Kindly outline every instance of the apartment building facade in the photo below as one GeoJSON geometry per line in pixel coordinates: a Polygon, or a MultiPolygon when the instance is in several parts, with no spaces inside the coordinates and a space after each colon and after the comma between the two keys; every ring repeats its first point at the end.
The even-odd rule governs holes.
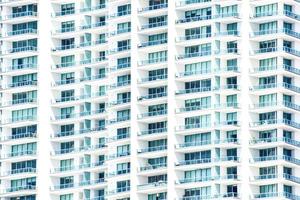
{"type": "Polygon", "coordinates": [[[250,199],[300,200],[300,102],[300,10],[300,2],[296,0],[180,0],[172,1],[162,0],[0,0],[0,74],[1,78],[0,131],[0,200],[159,200],[250,199]]]}

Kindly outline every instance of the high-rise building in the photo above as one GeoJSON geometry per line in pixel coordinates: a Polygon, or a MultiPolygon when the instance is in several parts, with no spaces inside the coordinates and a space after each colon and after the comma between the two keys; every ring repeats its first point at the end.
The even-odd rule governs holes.
{"type": "Polygon", "coordinates": [[[0,200],[204,200],[208,199],[275,200],[300,200],[300,0],[173,0],[83,0],[0,0],[0,190],[0,200]]]}

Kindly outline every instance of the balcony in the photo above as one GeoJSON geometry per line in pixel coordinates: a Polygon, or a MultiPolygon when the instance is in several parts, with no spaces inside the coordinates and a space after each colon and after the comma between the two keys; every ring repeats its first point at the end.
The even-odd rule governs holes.
{"type": "Polygon", "coordinates": [[[176,38],[176,42],[180,42],[189,41],[196,40],[200,39],[209,38],[211,37],[211,33],[206,33],[204,34],[197,34],[189,35],[178,37],[176,38]]]}
{"type": "Polygon", "coordinates": [[[298,87],[294,85],[287,83],[270,83],[268,84],[263,84],[250,88],[250,90],[255,91],[270,89],[274,89],[276,88],[280,89],[281,88],[289,90],[293,92],[300,93],[300,87],[298,87]]]}
{"type": "Polygon", "coordinates": [[[118,65],[111,68],[110,71],[113,72],[118,71],[123,69],[127,69],[131,67],[131,63],[129,62],[127,63],[118,64],[118,65]]]}
{"type": "Polygon", "coordinates": [[[212,17],[211,15],[202,15],[204,16],[200,16],[185,18],[177,20],[176,19],[176,24],[182,24],[192,22],[196,22],[205,20],[209,20],[213,18],[212,17]]]}
{"type": "Polygon", "coordinates": [[[162,146],[148,147],[149,148],[140,149],[137,151],[138,153],[139,154],[153,152],[162,151],[167,150],[167,145],[160,145],[162,146]]]}
{"type": "Polygon", "coordinates": [[[201,87],[199,88],[192,88],[188,89],[178,90],[175,92],[175,95],[180,95],[193,93],[197,93],[208,92],[212,91],[212,88],[210,87],[201,87]]]}
{"type": "Polygon", "coordinates": [[[284,143],[292,145],[296,147],[300,147],[300,141],[295,140],[290,138],[285,137],[279,138],[281,137],[273,137],[269,138],[262,138],[250,140],[250,145],[256,145],[260,144],[264,145],[268,143],[271,143],[284,142],[284,143]]]}
{"type": "Polygon", "coordinates": [[[37,64],[35,63],[27,63],[29,64],[24,64],[16,65],[5,67],[1,67],[1,71],[2,73],[13,72],[13,71],[16,72],[22,70],[38,69],[37,68],[37,64]]]}
{"type": "Polygon", "coordinates": [[[167,39],[160,39],[162,40],[158,40],[152,41],[144,42],[138,45],[138,48],[143,48],[153,46],[164,44],[165,44],[167,43],[167,39]]]}
{"type": "Polygon", "coordinates": [[[85,111],[77,113],[71,113],[59,115],[55,116],[53,120],[58,120],[71,119],[83,117],[91,115],[100,114],[105,113],[105,109],[99,109],[97,110],[89,111],[85,111]]]}
{"type": "Polygon", "coordinates": [[[116,49],[111,49],[110,51],[110,55],[113,54],[120,52],[122,52],[127,51],[131,49],[131,46],[129,45],[125,46],[123,46],[115,48],[116,49]]]}
{"type": "Polygon", "coordinates": [[[19,140],[24,139],[37,138],[37,133],[35,132],[24,132],[26,133],[15,134],[17,135],[4,136],[0,137],[0,141],[4,141],[2,142],[6,141],[19,140]]]}
{"type": "Polygon", "coordinates": [[[160,22],[153,23],[142,25],[140,28],[140,30],[152,29],[155,28],[167,26],[167,21],[162,21],[160,22]]]}
{"type": "Polygon", "coordinates": [[[28,156],[35,156],[36,154],[36,150],[23,150],[25,151],[13,152],[3,155],[1,155],[1,159],[13,158],[22,157],[22,158],[28,156]]]}
{"type": "Polygon", "coordinates": [[[143,96],[142,96],[138,98],[138,101],[147,100],[149,100],[159,98],[165,97],[167,96],[167,92],[163,92],[159,93],[151,94],[143,96]]]}
{"type": "Polygon", "coordinates": [[[208,145],[212,144],[212,141],[210,140],[206,140],[204,141],[200,141],[186,142],[181,144],[177,144],[175,147],[176,149],[180,149],[192,147],[199,147],[208,145]]]}
{"type": "Polygon", "coordinates": [[[125,10],[127,11],[123,11],[115,13],[109,16],[110,19],[114,19],[120,17],[127,16],[131,14],[131,10],[125,10]]]}
{"type": "Polygon", "coordinates": [[[265,30],[253,32],[251,35],[251,37],[265,36],[266,35],[280,34],[282,33],[293,37],[296,38],[300,39],[300,33],[294,31],[289,29],[268,29],[270,30],[265,30]]]}
{"type": "Polygon", "coordinates": [[[9,118],[5,119],[0,121],[0,124],[3,125],[9,125],[11,124],[24,122],[27,123],[33,123],[31,122],[36,121],[36,116],[19,116],[21,117],[17,116],[19,117],[9,118]]]}
{"type": "Polygon", "coordinates": [[[27,28],[27,29],[18,30],[6,32],[2,37],[10,37],[15,36],[26,35],[33,34],[37,34],[38,30],[36,29],[31,28],[27,28]]]}
{"type": "Polygon", "coordinates": [[[211,0],[181,0],[176,2],[176,7],[180,7],[194,4],[202,3],[211,2],[211,0]]]}
{"type": "Polygon", "coordinates": [[[167,110],[159,110],[161,111],[156,111],[148,112],[141,114],[138,115],[138,119],[143,119],[145,118],[158,116],[165,115],[167,114],[167,110]]]}
{"type": "Polygon", "coordinates": [[[294,164],[298,165],[300,164],[300,160],[296,158],[289,156],[284,156],[286,155],[281,156],[275,155],[270,155],[272,156],[267,156],[255,157],[252,159],[250,159],[250,162],[253,163],[257,163],[271,161],[284,161],[294,164]]]}
{"type": "Polygon", "coordinates": [[[26,80],[28,81],[16,82],[10,84],[4,85],[2,85],[2,89],[7,89],[16,88],[30,86],[37,86],[37,81],[35,80],[26,80]]]}
{"type": "Polygon", "coordinates": [[[129,168],[122,170],[118,170],[110,173],[109,172],[108,177],[113,177],[121,175],[130,174],[130,170],[131,172],[130,168],[129,168]]]}
{"type": "Polygon", "coordinates": [[[254,128],[256,127],[274,125],[286,125],[293,128],[298,129],[300,129],[300,124],[294,121],[286,119],[269,119],[267,120],[263,120],[256,122],[254,122],[250,123],[250,127],[254,127],[254,128]]]}
{"type": "Polygon", "coordinates": [[[73,8],[71,9],[66,10],[62,11],[59,11],[52,14],[52,17],[59,17],[73,15],[78,13],[78,11],[73,8]]]}
{"type": "Polygon", "coordinates": [[[108,192],[108,195],[115,195],[121,193],[129,192],[130,190],[130,186],[126,186],[128,187],[122,187],[115,189],[117,190],[112,190],[108,192]]]}
{"type": "Polygon", "coordinates": [[[191,53],[184,53],[186,54],[176,56],[176,60],[180,60],[185,59],[199,57],[207,56],[211,55],[211,51],[210,50],[208,51],[197,52],[191,53]]]}
{"type": "Polygon", "coordinates": [[[78,183],[71,183],[55,185],[51,188],[51,191],[60,190],[71,188],[75,188],[87,186],[91,186],[104,183],[106,182],[104,178],[103,179],[89,180],[84,180],[78,183]]]}
{"type": "Polygon", "coordinates": [[[99,11],[97,10],[105,9],[107,5],[105,4],[98,4],[98,5],[91,7],[87,7],[80,9],[80,12],[83,13],[94,11],[99,11]]]}
{"type": "Polygon", "coordinates": [[[0,175],[5,176],[13,176],[19,174],[33,174],[37,172],[36,168],[28,167],[24,168],[22,168],[10,170],[5,172],[2,174],[0,175]]]}
{"type": "Polygon", "coordinates": [[[1,194],[13,193],[16,192],[23,192],[27,191],[30,192],[34,192],[36,190],[36,186],[34,185],[23,185],[25,186],[14,187],[10,187],[1,191],[1,194]]]}
{"type": "Polygon", "coordinates": [[[208,104],[209,105],[194,106],[185,107],[176,109],[175,111],[177,114],[181,113],[190,112],[203,110],[207,110],[212,108],[212,106],[208,104]]]}
{"type": "Polygon", "coordinates": [[[37,99],[35,98],[27,98],[25,99],[17,99],[9,101],[3,102],[0,104],[1,107],[5,107],[14,106],[26,104],[33,104],[37,103],[37,99]]]}
{"type": "Polygon", "coordinates": [[[150,189],[161,189],[161,187],[166,187],[167,185],[167,181],[161,181],[163,180],[151,183],[142,184],[137,186],[138,191],[150,189]]]}
{"type": "Polygon", "coordinates": [[[204,164],[211,163],[212,161],[212,159],[210,158],[201,158],[203,159],[198,159],[188,160],[180,161],[177,163],[174,164],[177,166],[182,166],[191,165],[200,164],[204,164]]]}
{"type": "Polygon", "coordinates": [[[159,164],[144,166],[139,168],[139,171],[142,171],[140,172],[145,171],[154,170],[158,169],[162,169],[167,167],[167,163],[159,163],[159,164]]]}
{"type": "Polygon", "coordinates": [[[197,123],[193,124],[189,124],[178,126],[175,127],[175,131],[177,132],[189,130],[194,129],[206,129],[211,127],[211,124],[209,123],[197,123]]]}
{"type": "Polygon", "coordinates": [[[292,194],[293,193],[282,192],[284,193],[273,192],[269,192],[267,193],[263,193],[255,194],[254,197],[256,199],[263,199],[280,198],[296,200],[299,200],[300,198],[300,196],[292,194]]]}
{"type": "Polygon", "coordinates": [[[113,124],[129,121],[130,119],[130,115],[129,116],[117,117],[116,119],[112,119],[108,122],[112,125],[113,124]]]}
{"type": "Polygon", "coordinates": [[[65,173],[73,171],[83,170],[83,169],[87,170],[88,169],[97,168],[105,166],[104,163],[104,161],[98,161],[100,162],[88,163],[83,163],[79,165],[75,166],[73,165],[62,167],[55,168],[50,170],[51,175],[52,174],[61,173],[65,173]]]}
{"type": "Polygon", "coordinates": [[[0,54],[2,54],[2,56],[13,54],[28,52],[37,52],[38,48],[37,50],[37,47],[33,46],[23,46],[25,47],[20,47],[7,50],[1,51],[0,54]]]}
{"type": "Polygon", "coordinates": [[[77,153],[90,151],[94,151],[106,148],[106,145],[104,144],[95,144],[97,145],[81,146],[76,148],[74,147],[66,149],[56,150],[52,152],[51,151],[51,155],[55,156],[59,155],[72,154],[77,153]]]}
{"type": "Polygon", "coordinates": [[[0,21],[5,21],[15,19],[20,19],[26,17],[37,17],[38,13],[34,11],[26,11],[24,12],[20,12],[4,16],[1,19],[0,17],[0,21]]]}
{"type": "Polygon", "coordinates": [[[139,136],[153,135],[158,134],[165,133],[167,132],[167,128],[156,128],[158,129],[145,130],[138,133],[139,136]]]}
{"type": "Polygon", "coordinates": [[[252,52],[251,53],[252,56],[264,54],[268,53],[279,52],[285,53],[289,54],[293,56],[300,57],[300,51],[297,50],[293,48],[287,47],[281,47],[283,48],[275,47],[270,47],[268,48],[263,48],[256,50],[255,50],[252,52]]]}
{"type": "Polygon", "coordinates": [[[138,9],[138,13],[143,13],[151,11],[155,11],[161,9],[167,8],[168,6],[168,4],[167,3],[163,3],[161,4],[157,4],[142,8],[138,9]]]}
{"type": "Polygon", "coordinates": [[[281,102],[276,102],[277,101],[273,102],[261,102],[258,104],[254,104],[252,108],[255,109],[260,109],[269,108],[273,109],[277,107],[282,107],[292,109],[298,111],[300,111],[300,105],[292,103],[292,102],[285,101],[281,102]]]}
{"type": "Polygon", "coordinates": [[[131,32],[131,28],[127,28],[125,29],[119,29],[116,31],[111,32],[110,35],[110,36],[114,36],[126,33],[130,33],[131,32]]]}
{"type": "Polygon", "coordinates": [[[151,59],[140,61],[138,64],[139,67],[141,67],[145,65],[151,65],[156,64],[163,63],[167,62],[167,57],[160,57],[162,58],[151,59]]]}
{"type": "Polygon", "coordinates": [[[251,72],[253,75],[254,73],[267,72],[278,71],[282,70],[293,73],[297,75],[300,75],[300,69],[297,68],[292,66],[287,65],[279,66],[275,65],[277,66],[265,66],[257,68],[254,68],[251,72]]]}
{"type": "Polygon", "coordinates": [[[188,77],[192,76],[201,75],[207,75],[211,74],[211,69],[204,69],[206,70],[196,71],[188,71],[184,72],[176,73],[176,78],[188,77]]]}
{"type": "Polygon", "coordinates": [[[131,138],[130,137],[130,133],[124,133],[126,134],[117,135],[109,138],[108,141],[111,142],[123,140],[131,138]]]}
{"type": "Polygon", "coordinates": [[[95,132],[101,131],[105,131],[106,129],[106,127],[104,126],[98,126],[100,127],[90,128],[83,129],[77,130],[73,130],[61,132],[56,133],[51,137],[53,138],[57,138],[66,137],[82,135],[87,134],[91,134],[95,132]]]}
{"type": "Polygon", "coordinates": [[[75,62],[75,61],[63,63],[57,64],[54,66],[51,67],[54,69],[60,69],[69,68],[77,66],[90,65],[96,64],[106,61],[108,61],[107,57],[103,56],[104,57],[100,57],[91,59],[82,60],[78,62],[75,62]]]}

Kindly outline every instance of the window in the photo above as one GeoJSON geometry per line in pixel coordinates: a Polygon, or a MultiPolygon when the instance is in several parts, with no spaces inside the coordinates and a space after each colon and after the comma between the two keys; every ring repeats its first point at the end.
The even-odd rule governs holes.
{"type": "Polygon", "coordinates": [[[126,163],[121,163],[117,164],[117,174],[125,174],[130,172],[130,162],[126,163]]]}
{"type": "Polygon", "coordinates": [[[23,171],[23,172],[27,170],[25,169],[36,169],[36,160],[26,160],[28,161],[23,161],[19,162],[11,163],[11,173],[14,174],[18,173],[23,171]]]}
{"type": "Polygon", "coordinates": [[[64,195],[60,195],[60,200],[73,200],[73,194],[66,194],[64,195]]]}
{"type": "Polygon", "coordinates": [[[69,55],[71,56],[65,56],[61,57],[61,65],[62,67],[66,67],[74,65],[75,60],[75,56],[73,55],[69,55]]]}
{"type": "Polygon", "coordinates": [[[148,59],[149,63],[154,63],[167,61],[167,51],[158,51],[160,52],[156,52],[150,53],[148,55],[148,59]]]}
{"type": "Polygon", "coordinates": [[[199,19],[210,19],[211,17],[212,12],[211,7],[207,7],[207,8],[200,9],[187,11],[185,13],[185,17],[186,19],[190,18],[199,19]]]}
{"type": "Polygon", "coordinates": [[[117,61],[117,69],[122,69],[123,68],[130,67],[131,59],[131,57],[126,57],[124,58],[119,58],[117,61]]]}
{"type": "Polygon", "coordinates": [[[60,160],[60,170],[62,171],[66,171],[72,169],[73,166],[74,168],[74,159],[68,159],[66,160],[60,160]]]}
{"type": "Polygon", "coordinates": [[[120,157],[130,155],[130,145],[124,145],[120,146],[117,146],[117,156],[120,157]]]}
{"type": "Polygon", "coordinates": [[[62,4],[61,7],[61,15],[63,15],[74,14],[75,12],[75,3],[71,3],[67,4],[62,4]]]}
{"type": "Polygon", "coordinates": [[[37,114],[37,108],[27,108],[29,109],[16,110],[12,111],[12,122],[27,120],[31,120],[36,118],[37,114]]]}
{"type": "Polygon", "coordinates": [[[167,194],[165,191],[164,193],[150,194],[148,194],[148,200],[163,200],[167,199],[167,194]]]}
{"type": "Polygon", "coordinates": [[[73,20],[74,21],[70,21],[62,22],[61,25],[61,32],[65,33],[63,32],[68,32],[75,31],[75,21],[73,20]]]}
{"type": "Polygon", "coordinates": [[[278,9],[277,6],[278,8],[277,4],[269,4],[267,5],[259,6],[255,7],[255,17],[270,16],[271,16],[277,13],[278,9]]]}
{"type": "Polygon", "coordinates": [[[259,60],[259,69],[260,71],[264,71],[270,69],[272,69],[277,66],[277,59],[275,56],[274,58],[270,58],[259,60]]]}
{"type": "Polygon", "coordinates": [[[206,61],[204,62],[188,64],[185,65],[185,75],[200,74],[205,74],[211,72],[211,61],[206,61]]]}
{"type": "Polygon", "coordinates": [[[18,191],[25,187],[26,188],[35,189],[36,183],[36,178],[34,177],[30,177],[32,178],[25,178],[21,179],[11,180],[11,190],[14,191],[18,191]]]}
{"type": "Polygon", "coordinates": [[[195,99],[191,99],[185,100],[185,109],[189,111],[189,110],[193,110],[209,108],[211,107],[211,98],[210,96],[208,97],[204,97],[195,99]]]}
{"type": "Polygon", "coordinates": [[[61,153],[64,154],[64,153],[68,153],[74,151],[74,141],[69,141],[71,142],[64,142],[60,144],[61,153]]]}
{"type": "Polygon", "coordinates": [[[208,115],[204,115],[191,117],[185,118],[185,125],[186,129],[193,128],[197,128],[209,126],[211,122],[211,117],[208,113],[208,115]]]}
{"type": "Polygon", "coordinates": [[[211,187],[209,186],[205,187],[202,187],[187,189],[184,190],[184,196],[188,198],[188,197],[192,197],[199,198],[203,197],[204,199],[211,196],[211,187]]]}
{"type": "Polygon", "coordinates": [[[117,26],[117,34],[128,32],[132,31],[131,30],[131,22],[126,22],[122,23],[119,23],[117,26]]]}
{"type": "Polygon", "coordinates": [[[273,194],[277,192],[278,191],[277,188],[277,184],[271,184],[269,185],[265,185],[259,186],[260,196],[261,198],[265,197],[269,197],[270,194],[273,194]]]}
{"type": "Polygon", "coordinates": [[[33,56],[29,57],[26,57],[22,58],[12,59],[12,68],[13,70],[26,68],[35,67],[37,66],[37,56],[33,56]]]}
{"type": "Polygon", "coordinates": [[[131,4],[125,4],[127,5],[118,6],[118,16],[123,16],[131,13],[131,4]]]}
{"type": "Polygon", "coordinates": [[[66,188],[73,187],[74,182],[74,178],[73,176],[70,176],[66,177],[61,177],[60,180],[60,187],[61,189],[66,188]]]}

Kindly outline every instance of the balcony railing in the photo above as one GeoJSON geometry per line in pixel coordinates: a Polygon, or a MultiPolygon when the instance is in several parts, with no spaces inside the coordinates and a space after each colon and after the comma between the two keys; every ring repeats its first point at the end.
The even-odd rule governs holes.
{"type": "Polygon", "coordinates": [[[211,0],[181,0],[177,2],[176,5],[178,7],[180,7],[193,4],[202,3],[211,2],[211,0]]]}
{"type": "Polygon", "coordinates": [[[212,19],[212,15],[204,15],[202,16],[190,17],[177,20],[176,19],[176,24],[181,24],[185,23],[194,22],[205,20],[209,20],[212,19]]]}
{"type": "Polygon", "coordinates": [[[167,21],[163,21],[159,22],[153,23],[142,25],[140,29],[142,30],[156,28],[160,27],[167,26],[167,21]]]}
{"type": "Polygon", "coordinates": [[[147,153],[151,152],[162,151],[167,149],[167,145],[162,145],[160,146],[150,147],[138,150],[137,152],[140,153],[147,153]]]}
{"type": "Polygon", "coordinates": [[[167,57],[160,57],[162,58],[150,59],[141,61],[137,64],[140,66],[155,64],[165,62],[167,61],[167,57]]]}
{"type": "Polygon", "coordinates": [[[249,143],[253,145],[258,144],[264,144],[269,143],[282,142],[298,147],[300,147],[300,141],[295,140],[290,138],[284,137],[272,137],[268,138],[262,138],[249,140],[251,141],[249,143]]]}
{"type": "Polygon", "coordinates": [[[157,128],[155,129],[145,130],[138,133],[139,136],[148,135],[156,134],[165,133],[167,132],[167,128],[157,128]]]}
{"type": "Polygon", "coordinates": [[[163,44],[166,44],[167,43],[167,39],[159,39],[161,40],[156,40],[152,41],[144,42],[138,45],[139,48],[147,47],[152,46],[163,44]]]}
{"type": "Polygon", "coordinates": [[[190,58],[199,57],[212,55],[210,54],[212,53],[211,50],[207,50],[209,51],[205,51],[190,53],[184,53],[186,54],[176,56],[176,59],[179,60],[190,58]]]}
{"type": "Polygon", "coordinates": [[[157,116],[166,115],[167,113],[167,109],[163,110],[157,111],[154,111],[141,114],[138,115],[138,119],[142,119],[144,118],[157,116]]]}
{"type": "Polygon", "coordinates": [[[151,94],[143,96],[142,96],[138,98],[139,101],[144,100],[156,99],[157,98],[166,97],[167,96],[167,92],[163,92],[159,93],[151,94]]]}
{"type": "Polygon", "coordinates": [[[19,12],[4,16],[1,19],[0,17],[0,21],[10,20],[13,19],[27,17],[37,17],[38,13],[34,11],[26,11],[22,12],[19,12]]]}
{"type": "Polygon", "coordinates": [[[147,165],[149,166],[144,166],[139,168],[139,171],[144,171],[153,170],[165,168],[167,167],[167,163],[160,163],[158,164],[149,165],[151,164],[147,165]]]}
{"type": "Polygon", "coordinates": [[[177,42],[186,41],[194,40],[198,39],[209,38],[211,37],[211,33],[203,33],[201,34],[196,34],[188,35],[180,37],[177,37],[176,40],[177,42]]]}
{"type": "Polygon", "coordinates": [[[139,9],[138,8],[138,13],[142,13],[144,12],[156,10],[161,9],[167,8],[168,6],[168,4],[167,3],[163,3],[161,4],[157,4],[146,7],[139,9]]]}
{"type": "Polygon", "coordinates": [[[199,88],[192,88],[188,89],[178,90],[174,93],[177,95],[187,94],[194,93],[204,92],[208,92],[212,91],[212,88],[210,87],[201,87],[199,88]]]}
{"type": "Polygon", "coordinates": [[[100,127],[90,128],[83,129],[77,130],[72,130],[61,132],[56,133],[51,137],[56,138],[72,136],[80,135],[84,134],[88,134],[100,131],[105,131],[106,129],[106,127],[104,126],[98,126],[100,127]]]}

